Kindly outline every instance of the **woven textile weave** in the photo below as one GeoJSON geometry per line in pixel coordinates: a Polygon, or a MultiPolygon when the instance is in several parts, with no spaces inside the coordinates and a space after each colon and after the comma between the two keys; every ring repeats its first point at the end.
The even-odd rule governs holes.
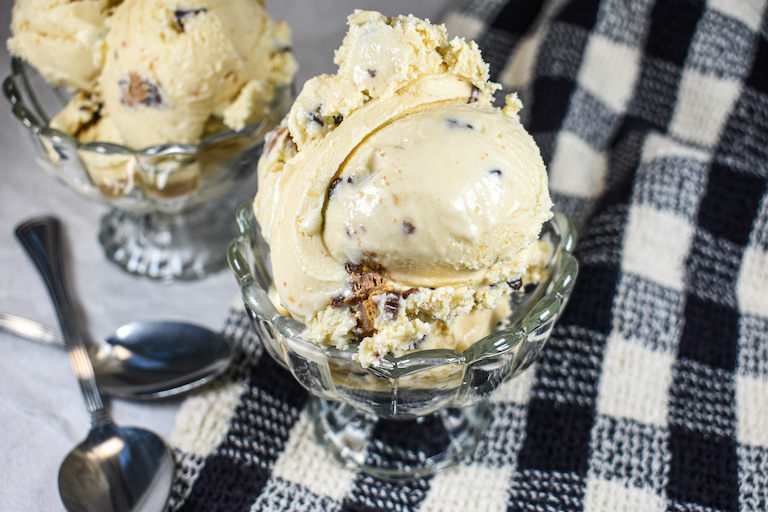
{"type": "Polygon", "coordinates": [[[768,18],[765,0],[588,1],[468,0],[445,16],[449,34],[476,39],[491,67],[493,79],[522,96],[524,121],[543,151],[556,208],[573,218],[580,235],[576,253],[582,269],[570,303],[538,361],[518,378],[502,386],[494,400],[494,420],[475,454],[454,470],[402,485],[382,482],[341,468],[315,442],[304,411],[307,393],[263,351],[243,312],[234,307],[224,330],[241,348],[242,356],[226,380],[184,402],[173,440],[180,465],[170,509],[181,511],[519,511],[768,511],[768,18]]]}

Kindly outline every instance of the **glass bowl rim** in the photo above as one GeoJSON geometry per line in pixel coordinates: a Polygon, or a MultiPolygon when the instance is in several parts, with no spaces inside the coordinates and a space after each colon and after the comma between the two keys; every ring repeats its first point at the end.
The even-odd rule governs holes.
{"type": "MultiPolygon", "coordinates": [[[[29,66],[20,57],[11,57],[11,74],[4,79],[2,85],[4,96],[11,105],[12,115],[34,134],[59,142],[63,142],[79,151],[87,151],[105,155],[132,156],[138,158],[153,157],[169,154],[182,154],[193,155],[197,152],[220,142],[236,137],[250,137],[264,130],[265,126],[270,120],[270,115],[258,122],[248,124],[241,130],[226,129],[207,136],[195,144],[173,142],[153,145],[140,149],[134,149],[121,144],[100,141],[83,143],[67,133],[49,126],[49,114],[39,103],[36,92],[29,79],[28,70],[29,66]],[[26,102],[22,90],[26,91],[32,95],[26,102]]],[[[277,86],[272,108],[280,103],[285,94],[290,94],[294,86],[293,80],[291,83],[277,86]]],[[[48,84],[55,91],[62,88],[48,84]]]]}
{"type": "MultiPolygon", "coordinates": [[[[433,349],[416,351],[397,357],[390,354],[384,357],[379,365],[362,368],[382,378],[395,378],[448,364],[466,366],[481,360],[514,350],[533,330],[556,319],[569,296],[578,274],[578,264],[572,253],[575,245],[576,233],[572,223],[564,213],[555,211],[552,219],[545,225],[561,237],[550,260],[551,271],[548,279],[538,285],[527,307],[513,312],[510,318],[515,318],[510,326],[493,332],[462,351],[451,349],[433,349]]],[[[300,342],[302,351],[318,352],[328,359],[343,359],[350,362],[355,351],[355,343],[343,350],[318,345],[302,339],[302,331],[307,327],[295,319],[281,315],[268,297],[267,292],[252,271],[248,253],[256,260],[260,259],[251,247],[251,234],[258,226],[252,208],[252,200],[247,200],[239,205],[236,216],[239,235],[228,245],[227,260],[238,281],[246,308],[269,323],[295,348],[294,342],[300,342]]],[[[262,266],[259,272],[267,272],[262,266]]]]}

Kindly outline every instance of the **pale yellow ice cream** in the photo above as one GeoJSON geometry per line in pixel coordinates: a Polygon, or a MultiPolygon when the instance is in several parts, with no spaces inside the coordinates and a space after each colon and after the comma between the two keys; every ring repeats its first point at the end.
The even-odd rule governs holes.
{"type": "Polygon", "coordinates": [[[508,310],[508,297],[548,256],[546,245],[537,242],[543,223],[552,216],[546,173],[537,145],[521,125],[517,113],[521,105],[513,95],[503,111],[490,106],[496,85],[488,81],[488,70],[476,45],[457,38],[448,42],[444,28],[411,16],[387,18],[378,13],[357,11],[349,19],[350,30],[336,56],[338,74],[321,76],[308,81],[281,127],[272,134],[259,164],[260,188],[254,203],[255,213],[270,249],[276,292],[282,305],[291,315],[308,326],[307,337],[318,343],[342,348],[359,341],[358,359],[365,366],[378,363],[385,354],[401,355],[416,348],[464,348],[488,334],[508,310]]]}
{"type": "Polygon", "coordinates": [[[15,2],[12,13],[11,31],[13,35],[8,41],[8,51],[30,63],[53,85],[63,85],[75,89],[94,90],[104,61],[104,40],[108,30],[107,21],[112,9],[121,0],[23,0],[15,2]]]}
{"type": "MultiPolygon", "coordinates": [[[[32,64],[52,83],[78,90],[70,102],[52,120],[50,126],[76,138],[80,143],[103,142],[119,144],[137,150],[165,143],[196,143],[209,135],[228,129],[237,131],[274,115],[276,99],[289,88],[297,68],[290,46],[290,32],[286,24],[269,18],[262,0],[17,0],[13,11],[12,36],[7,43],[11,52],[32,64]]],[[[206,164],[200,161],[170,178],[181,185],[159,190],[157,180],[145,172],[128,156],[107,156],[83,150],[80,154],[95,184],[108,196],[126,195],[139,183],[149,193],[172,196],[195,187],[206,164]]],[[[51,159],[55,162],[58,156],[51,150],[51,159]]],[[[233,155],[240,149],[232,146],[233,155]]]]}
{"type": "Polygon", "coordinates": [[[286,24],[269,19],[261,2],[254,0],[126,0],[116,9],[110,20],[111,28],[105,40],[106,54],[100,84],[105,116],[111,118],[127,145],[136,149],[167,142],[197,142],[211,119],[220,119],[227,127],[237,130],[264,115],[276,86],[290,84],[296,65],[289,50],[290,42],[286,24]]]}

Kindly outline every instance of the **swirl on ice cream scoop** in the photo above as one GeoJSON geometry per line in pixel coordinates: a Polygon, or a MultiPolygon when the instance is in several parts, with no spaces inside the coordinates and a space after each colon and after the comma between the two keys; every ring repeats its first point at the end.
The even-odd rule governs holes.
{"type": "Polygon", "coordinates": [[[444,286],[478,278],[490,265],[512,261],[517,253],[537,237],[546,211],[537,204],[545,193],[546,182],[541,180],[543,166],[530,138],[515,120],[490,107],[470,105],[443,105],[408,115],[391,123],[374,133],[350,155],[331,185],[324,218],[323,238],[335,260],[358,262],[367,257],[380,263],[396,281],[411,286],[444,286]]]}
{"type": "Polygon", "coordinates": [[[350,30],[336,56],[340,72],[308,81],[282,125],[269,138],[259,164],[259,191],[253,204],[257,219],[270,249],[276,295],[288,313],[308,326],[307,339],[340,348],[359,341],[357,357],[364,366],[378,363],[387,354],[401,355],[410,350],[441,347],[462,349],[489,333],[508,310],[508,298],[531,268],[541,264],[544,252],[536,242],[542,226],[551,216],[546,171],[537,147],[518,119],[519,101],[511,95],[504,110],[490,106],[496,85],[488,81],[488,71],[475,44],[456,39],[448,42],[444,28],[413,17],[387,18],[377,13],[358,11],[349,18],[350,30]]]}

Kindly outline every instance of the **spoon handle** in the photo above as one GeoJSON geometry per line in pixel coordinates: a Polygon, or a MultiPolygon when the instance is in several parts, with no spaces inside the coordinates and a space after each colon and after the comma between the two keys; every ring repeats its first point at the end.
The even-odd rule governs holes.
{"type": "Polygon", "coordinates": [[[59,320],[70,361],[82,392],[93,423],[104,420],[106,416],[103,403],[96,384],[94,369],[88,356],[87,349],[72,301],[67,287],[63,267],[61,235],[61,226],[59,220],[52,216],[34,217],[16,227],[16,235],[32,260],[44,281],[51,297],[59,320]]]}

